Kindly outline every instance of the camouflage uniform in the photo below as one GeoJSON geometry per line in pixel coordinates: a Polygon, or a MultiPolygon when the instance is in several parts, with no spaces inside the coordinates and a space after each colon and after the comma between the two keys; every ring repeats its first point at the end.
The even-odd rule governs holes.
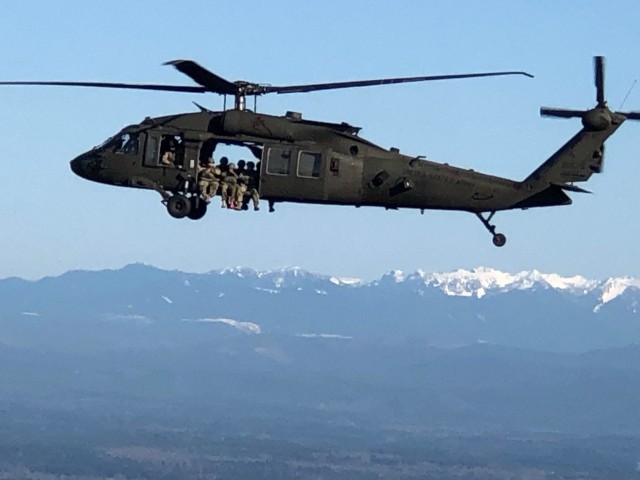
{"type": "Polygon", "coordinates": [[[248,184],[249,178],[246,174],[242,172],[238,174],[238,181],[236,189],[235,204],[235,209],[239,210],[243,209],[244,203],[244,195],[248,189],[248,184]]]}
{"type": "Polygon", "coordinates": [[[231,163],[227,166],[226,170],[222,169],[221,176],[221,184],[222,208],[235,208],[235,202],[237,186],[237,174],[235,171],[235,165],[231,163]]]}
{"type": "Polygon", "coordinates": [[[220,184],[221,172],[220,168],[216,166],[212,162],[208,161],[199,168],[199,179],[198,186],[204,200],[209,203],[211,197],[216,196],[218,188],[220,184]]]}

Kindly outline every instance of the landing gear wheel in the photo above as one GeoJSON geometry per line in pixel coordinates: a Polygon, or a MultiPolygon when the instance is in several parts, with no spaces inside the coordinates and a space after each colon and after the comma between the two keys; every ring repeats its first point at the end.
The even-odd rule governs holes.
{"type": "Polygon", "coordinates": [[[495,225],[491,224],[490,222],[496,212],[492,210],[486,219],[481,213],[474,213],[477,217],[482,223],[487,230],[492,234],[493,238],[493,244],[497,247],[503,247],[506,243],[506,236],[500,233],[495,233],[495,225]]]}
{"type": "Polygon", "coordinates": [[[506,241],[506,236],[500,233],[498,233],[493,235],[493,244],[497,247],[501,247],[505,245],[506,241]]]}
{"type": "Polygon", "coordinates": [[[187,215],[189,219],[194,220],[198,220],[204,217],[207,211],[207,202],[203,199],[196,196],[192,196],[190,200],[191,204],[190,212],[187,215]]]}
{"type": "Polygon", "coordinates": [[[167,202],[167,211],[172,217],[180,219],[185,217],[190,214],[191,208],[191,203],[189,199],[183,195],[177,194],[170,197],[167,202]]]}

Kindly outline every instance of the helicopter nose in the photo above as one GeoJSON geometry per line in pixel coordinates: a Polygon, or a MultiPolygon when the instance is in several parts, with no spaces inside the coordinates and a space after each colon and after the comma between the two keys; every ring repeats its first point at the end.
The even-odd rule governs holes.
{"type": "Polygon", "coordinates": [[[70,161],[70,169],[77,175],[88,180],[96,180],[97,173],[100,171],[101,159],[99,156],[92,153],[85,153],[70,161]]]}
{"type": "Polygon", "coordinates": [[[70,163],[70,167],[73,172],[74,173],[79,176],[83,176],[82,173],[83,170],[82,159],[80,157],[73,159],[70,163]]]}

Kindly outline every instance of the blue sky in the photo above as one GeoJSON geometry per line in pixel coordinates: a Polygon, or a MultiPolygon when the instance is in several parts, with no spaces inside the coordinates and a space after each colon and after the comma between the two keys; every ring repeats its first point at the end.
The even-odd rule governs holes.
{"type": "MultiPolygon", "coordinates": [[[[162,62],[180,58],[193,59],[229,80],[243,79],[277,85],[494,70],[527,70],[537,78],[507,77],[265,97],[259,99],[258,110],[273,114],[299,110],[306,118],[351,123],[363,128],[361,135],[384,147],[399,147],[402,152],[514,179],[523,179],[580,128],[579,120],[540,119],[538,109],[543,105],[585,109],[595,104],[591,56],[606,55],[606,93],[611,106],[617,108],[640,71],[637,47],[640,43],[640,4],[636,1],[475,1],[350,1],[300,2],[292,1],[90,2],[65,0],[53,2],[4,2],[0,19],[2,80],[72,80],[188,84],[192,82],[162,62]]],[[[195,110],[192,100],[218,110],[223,102],[217,95],[31,87],[1,87],[0,92],[0,146],[3,177],[0,241],[0,277],[38,278],[74,269],[114,268],[137,261],[190,272],[237,266],[263,269],[296,265],[315,272],[372,279],[391,269],[436,271],[488,266],[513,272],[528,269],[597,278],[640,274],[639,228],[636,213],[640,204],[640,125],[628,122],[608,141],[605,172],[584,185],[595,195],[573,194],[574,206],[498,213],[494,221],[509,240],[505,248],[495,249],[487,232],[473,215],[456,212],[424,212],[281,204],[275,213],[211,211],[200,223],[170,219],[155,193],[93,184],[72,175],[67,162],[124,127],[146,117],[195,110]]],[[[640,86],[633,91],[624,108],[640,110],[640,86]]]]}

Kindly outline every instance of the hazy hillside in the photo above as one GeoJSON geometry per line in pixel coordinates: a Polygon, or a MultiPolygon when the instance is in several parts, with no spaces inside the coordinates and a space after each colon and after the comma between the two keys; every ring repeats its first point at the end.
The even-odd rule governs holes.
{"type": "Polygon", "coordinates": [[[406,276],[396,271],[370,284],[315,275],[296,269],[262,273],[241,269],[197,275],[133,265],[117,271],[75,272],[34,282],[10,279],[0,282],[0,360],[11,368],[3,370],[1,400],[35,406],[44,401],[47,408],[97,408],[117,415],[124,404],[131,414],[155,415],[165,419],[191,411],[202,421],[218,421],[221,411],[227,411],[231,422],[267,417],[278,421],[297,415],[292,430],[311,422],[381,429],[437,429],[474,432],[503,430],[640,433],[640,347],[629,346],[640,334],[640,322],[633,306],[639,291],[632,287],[602,305],[603,282],[553,277],[553,286],[540,274],[516,277],[486,269],[476,272],[476,279],[460,272],[434,279],[421,273],[406,276]],[[610,347],[596,352],[574,354],[590,347],[610,347]]]}
{"type": "MultiPolygon", "coordinates": [[[[599,281],[530,272],[511,274],[488,269],[437,274],[391,272],[376,281],[368,283],[316,275],[297,269],[268,272],[239,269],[198,274],[165,271],[141,265],[132,265],[117,271],[70,272],[59,277],[32,282],[16,279],[0,280],[0,316],[4,321],[5,336],[26,324],[36,322],[46,329],[52,319],[75,323],[75,328],[61,336],[60,342],[71,342],[77,333],[79,343],[84,344],[93,340],[83,329],[102,329],[102,337],[110,337],[111,323],[143,323],[197,321],[205,319],[227,319],[242,323],[245,328],[257,328],[261,333],[290,335],[323,334],[348,336],[358,340],[420,338],[424,345],[447,348],[478,343],[488,343],[521,348],[562,352],[578,352],[601,348],[621,347],[640,342],[640,280],[623,278],[599,281]]],[[[118,334],[112,338],[114,345],[122,345],[123,339],[118,334]]]]}
{"type": "Polygon", "coordinates": [[[372,283],[314,275],[297,269],[263,273],[241,269],[197,275],[133,265],[117,271],[75,272],[34,282],[8,278],[0,282],[0,478],[55,478],[73,472],[78,480],[111,473],[128,472],[128,478],[201,478],[198,472],[214,471],[223,478],[236,478],[241,471],[248,478],[411,478],[418,477],[459,478],[472,472],[474,478],[540,478],[552,471],[557,478],[573,478],[577,471],[594,478],[626,477],[635,470],[640,439],[640,346],[634,345],[640,334],[636,302],[638,294],[634,279],[611,279],[603,282],[530,273],[511,275],[486,269],[448,274],[391,273],[372,283]]]}

